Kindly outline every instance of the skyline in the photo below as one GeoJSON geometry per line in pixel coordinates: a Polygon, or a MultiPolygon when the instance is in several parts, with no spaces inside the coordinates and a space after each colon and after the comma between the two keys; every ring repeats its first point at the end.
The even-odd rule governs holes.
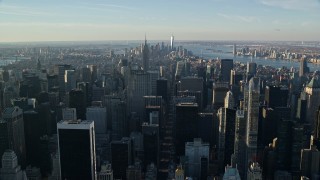
{"type": "Polygon", "coordinates": [[[136,1],[120,0],[109,0],[105,1],[99,0],[88,1],[84,0],[75,1],[69,0],[46,1],[34,0],[27,2],[20,0],[1,0],[0,5],[0,42],[70,41],[138,40],[143,38],[145,32],[150,40],[169,40],[172,33],[176,40],[239,40],[288,41],[320,41],[317,31],[320,27],[317,21],[320,17],[319,11],[320,5],[320,0],[306,0],[302,2],[298,0],[283,0],[279,2],[275,0],[246,0],[242,1],[230,0],[210,0],[184,3],[179,0],[173,1],[165,0],[160,2],[141,0],[136,1]]]}

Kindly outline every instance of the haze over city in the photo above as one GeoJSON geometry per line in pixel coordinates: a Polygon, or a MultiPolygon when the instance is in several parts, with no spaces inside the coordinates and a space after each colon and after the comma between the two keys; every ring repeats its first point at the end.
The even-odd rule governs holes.
{"type": "Polygon", "coordinates": [[[20,0],[1,0],[0,5],[0,42],[45,41],[85,41],[108,40],[141,40],[146,32],[149,40],[166,40],[171,34],[175,35],[177,40],[246,40],[289,41],[320,41],[318,34],[320,16],[319,12],[320,0],[280,0],[229,0],[183,1],[179,0],[173,1],[166,0],[162,1],[151,1],[143,0],[133,1],[123,0],[119,1],[113,0],[104,1],[100,0],[80,0],[76,1],[66,0],[47,1],[39,0],[26,1],[20,0]]]}

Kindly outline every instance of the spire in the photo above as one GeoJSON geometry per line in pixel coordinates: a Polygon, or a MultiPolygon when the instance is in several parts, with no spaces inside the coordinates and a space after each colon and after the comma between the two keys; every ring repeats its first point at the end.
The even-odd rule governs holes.
{"type": "Polygon", "coordinates": [[[146,34],[145,32],[145,45],[147,45],[147,41],[146,34]]]}

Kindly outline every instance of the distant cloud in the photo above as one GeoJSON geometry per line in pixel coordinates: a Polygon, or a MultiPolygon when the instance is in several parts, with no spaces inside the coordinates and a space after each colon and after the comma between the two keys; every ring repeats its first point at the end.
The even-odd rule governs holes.
{"type": "Polygon", "coordinates": [[[320,5],[320,0],[257,0],[262,4],[268,6],[276,7],[289,10],[307,10],[311,8],[311,9],[315,8],[320,5]]]}
{"type": "Polygon", "coordinates": [[[81,8],[86,8],[100,10],[128,10],[132,11],[137,10],[137,8],[130,6],[125,6],[116,4],[102,3],[97,3],[99,4],[93,3],[82,3],[80,4],[84,6],[77,6],[81,8]]]}
{"type": "Polygon", "coordinates": [[[221,13],[217,13],[217,15],[224,18],[229,20],[240,21],[248,23],[256,22],[260,22],[260,19],[256,17],[252,16],[248,16],[234,15],[230,15],[221,13]]]}
{"type": "Polygon", "coordinates": [[[48,16],[48,15],[52,16],[56,16],[56,14],[49,13],[41,11],[40,11],[37,9],[27,7],[11,5],[2,5],[0,8],[0,14],[12,15],[25,16],[44,16],[44,15],[48,16]]]}
{"type": "Polygon", "coordinates": [[[282,30],[278,29],[274,29],[275,31],[280,32],[282,30]]]}

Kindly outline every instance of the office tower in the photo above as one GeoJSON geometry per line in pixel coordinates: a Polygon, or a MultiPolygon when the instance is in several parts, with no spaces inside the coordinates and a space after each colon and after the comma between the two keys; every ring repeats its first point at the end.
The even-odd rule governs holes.
{"type": "Polygon", "coordinates": [[[105,94],[105,88],[101,87],[98,87],[94,85],[92,88],[92,99],[90,100],[95,101],[101,101],[102,98],[105,94]]]}
{"type": "Polygon", "coordinates": [[[83,67],[81,70],[81,80],[82,82],[86,82],[91,83],[91,71],[89,67],[83,67]]]}
{"type": "Polygon", "coordinates": [[[200,109],[202,109],[203,105],[204,98],[203,96],[204,82],[203,78],[193,77],[185,77],[180,79],[182,80],[180,81],[179,81],[177,89],[177,95],[180,96],[195,96],[196,98],[196,102],[197,102],[200,109]]]}
{"type": "Polygon", "coordinates": [[[219,162],[221,163],[220,167],[225,167],[226,165],[231,164],[231,156],[234,152],[235,128],[235,122],[236,110],[224,108],[220,108],[218,111],[217,115],[219,119],[219,135],[218,140],[219,138],[218,146],[219,162]]]}
{"type": "Polygon", "coordinates": [[[142,60],[143,61],[142,66],[144,72],[147,72],[149,69],[149,50],[147,42],[147,40],[145,37],[145,43],[144,43],[142,55],[143,55],[142,60]]]}
{"type": "Polygon", "coordinates": [[[246,162],[246,168],[252,162],[255,162],[256,155],[257,151],[258,131],[259,108],[260,87],[260,85],[259,78],[255,77],[251,79],[249,83],[248,100],[247,120],[246,137],[247,152],[246,157],[247,158],[246,162]]]}
{"type": "Polygon", "coordinates": [[[157,80],[157,85],[156,96],[161,96],[166,103],[168,100],[168,80],[166,79],[161,79],[163,78],[157,80]]]}
{"type": "Polygon", "coordinates": [[[150,74],[146,73],[142,71],[131,71],[131,73],[128,84],[127,93],[128,98],[127,99],[127,113],[136,112],[138,116],[142,119],[144,115],[143,109],[144,110],[143,104],[144,106],[143,100],[144,102],[143,96],[147,96],[151,94],[150,74]]]}
{"type": "Polygon", "coordinates": [[[40,159],[39,155],[40,151],[40,138],[42,134],[41,133],[41,129],[39,126],[40,122],[39,114],[36,111],[32,110],[28,110],[23,113],[24,123],[24,132],[26,148],[26,161],[27,165],[31,165],[33,166],[40,167],[40,159]],[[36,128],[34,127],[38,127],[39,128],[36,128]]]}
{"type": "Polygon", "coordinates": [[[209,157],[209,144],[207,143],[203,143],[201,139],[197,138],[196,138],[192,141],[194,142],[186,142],[185,147],[185,155],[187,159],[186,164],[186,176],[197,178],[200,178],[201,176],[201,158],[205,157],[208,161],[209,157]]]}
{"type": "Polygon", "coordinates": [[[76,108],[63,108],[62,111],[62,120],[77,120],[76,108]]]}
{"type": "Polygon", "coordinates": [[[112,140],[119,140],[123,137],[126,137],[128,133],[128,125],[126,109],[126,103],[119,98],[115,98],[111,99],[111,108],[110,112],[111,116],[111,122],[112,136],[112,140]]]}
{"type": "Polygon", "coordinates": [[[48,74],[47,77],[48,91],[51,92],[53,88],[58,87],[59,85],[58,75],[50,74],[48,74]]]}
{"type": "Polygon", "coordinates": [[[293,176],[298,175],[300,172],[301,151],[304,147],[304,138],[305,140],[304,129],[303,124],[299,124],[297,123],[295,124],[294,124],[291,131],[292,131],[291,140],[291,164],[290,162],[291,166],[290,172],[291,171],[293,176]]]}
{"type": "Polygon", "coordinates": [[[83,91],[84,95],[85,103],[86,101],[86,106],[90,106],[91,105],[92,97],[92,87],[90,83],[88,82],[78,82],[77,84],[77,88],[83,91]]]}
{"type": "Polygon", "coordinates": [[[300,77],[304,76],[305,74],[309,72],[309,69],[307,65],[307,60],[305,58],[301,58],[300,61],[299,76],[300,77]]]}
{"type": "Polygon", "coordinates": [[[160,146],[160,142],[159,125],[157,124],[153,124],[143,123],[142,126],[143,141],[144,155],[144,167],[145,167],[149,164],[154,163],[158,168],[159,164],[159,158],[160,146]]]}
{"type": "Polygon", "coordinates": [[[175,80],[177,81],[181,79],[181,78],[185,76],[185,63],[182,61],[178,61],[176,65],[175,80]]]}
{"type": "Polygon", "coordinates": [[[36,167],[28,166],[27,166],[25,171],[26,171],[27,180],[28,179],[36,180],[40,180],[42,179],[41,176],[40,169],[36,167]]]}
{"type": "Polygon", "coordinates": [[[127,180],[140,180],[142,178],[141,165],[138,163],[133,164],[135,165],[129,165],[126,171],[126,176],[127,180]]]}
{"type": "Polygon", "coordinates": [[[145,177],[146,179],[155,180],[157,179],[157,166],[156,168],[155,164],[152,163],[148,165],[146,170],[145,177]]]}
{"type": "Polygon", "coordinates": [[[42,119],[38,125],[39,128],[42,135],[49,135],[49,136],[53,134],[56,130],[56,121],[54,113],[50,107],[49,101],[45,103],[38,103],[37,108],[36,106],[36,111],[38,112],[40,120],[41,119],[42,119]]]}
{"type": "Polygon", "coordinates": [[[237,110],[236,113],[235,132],[234,152],[232,163],[232,166],[235,167],[236,165],[242,178],[244,178],[244,176],[246,172],[245,168],[246,160],[246,125],[245,112],[242,110],[237,110]]]}
{"type": "Polygon", "coordinates": [[[58,76],[59,90],[60,99],[64,96],[66,92],[65,81],[65,71],[71,69],[71,65],[63,64],[57,64],[59,65],[55,65],[54,69],[54,73],[58,76]]]}
{"type": "Polygon", "coordinates": [[[229,86],[228,83],[220,82],[215,82],[213,85],[213,96],[212,103],[215,110],[218,110],[219,108],[224,106],[224,102],[225,98],[226,95],[229,90],[229,86]]]}
{"type": "Polygon", "coordinates": [[[273,86],[266,86],[265,91],[265,102],[267,103],[267,107],[275,109],[273,108],[277,107],[287,107],[288,103],[288,99],[289,91],[287,87],[273,86]]]}
{"type": "Polygon", "coordinates": [[[11,99],[13,99],[17,97],[18,97],[18,95],[15,91],[13,87],[9,86],[10,87],[6,87],[4,88],[3,97],[3,108],[12,107],[12,104],[11,99]]]}
{"type": "Polygon", "coordinates": [[[233,59],[221,59],[220,69],[221,79],[222,81],[227,82],[229,83],[230,81],[230,77],[231,71],[233,68],[233,59]]]}
{"type": "Polygon", "coordinates": [[[240,81],[243,80],[243,75],[242,73],[232,69],[231,71],[230,80],[230,85],[235,85],[239,86],[240,85],[240,81]]]}
{"type": "Polygon", "coordinates": [[[224,171],[223,179],[221,180],[241,180],[239,173],[237,169],[238,168],[235,168],[231,166],[227,165],[225,168],[225,173],[224,171]]]}
{"type": "Polygon", "coordinates": [[[99,173],[98,174],[98,180],[113,180],[113,171],[111,167],[111,164],[105,164],[101,166],[101,169],[99,173]]]}
{"type": "Polygon", "coordinates": [[[66,92],[72,91],[71,90],[76,88],[76,79],[75,70],[66,70],[65,73],[64,77],[65,81],[65,88],[66,92]]]}
{"type": "Polygon", "coordinates": [[[225,97],[224,102],[224,107],[230,109],[234,109],[235,106],[234,99],[233,95],[231,91],[228,91],[225,97]]]}
{"type": "Polygon", "coordinates": [[[175,141],[176,151],[176,155],[179,156],[184,155],[185,150],[184,148],[185,143],[193,140],[193,138],[198,136],[198,129],[195,127],[198,127],[198,122],[197,118],[198,112],[198,105],[195,103],[178,103],[175,108],[176,108],[175,134],[175,138],[176,142],[175,141]]]}
{"type": "Polygon", "coordinates": [[[256,75],[257,64],[254,62],[247,62],[247,75],[254,76],[256,75]]]}
{"type": "Polygon", "coordinates": [[[311,124],[313,125],[315,120],[315,115],[317,110],[320,105],[320,84],[319,80],[314,77],[313,77],[311,81],[309,82],[305,88],[304,92],[306,93],[307,107],[307,114],[306,121],[311,124]]]}
{"type": "Polygon", "coordinates": [[[214,137],[216,137],[218,133],[219,124],[214,118],[214,117],[213,113],[198,113],[198,122],[199,126],[198,130],[199,134],[198,137],[202,139],[204,142],[208,142],[212,147],[215,143],[214,142],[214,137]]]}
{"type": "Polygon", "coordinates": [[[71,108],[75,108],[76,110],[77,118],[82,120],[86,119],[86,108],[85,95],[83,91],[78,89],[74,89],[69,92],[69,107],[71,108]]]}
{"type": "Polygon", "coordinates": [[[122,138],[121,140],[117,141],[112,141],[111,144],[111,151],[112,165],[114,176],[114,178],[118,179],[123,178],[121,179],[126,179],[126,170],[129,165],[132,165],[133,162],[132,143],[130,138],[122,138]]]}
{"type": "Polygon", "coordinates": [[[306,94],[305,92],[301,92],[297,102],[296,113],[295,117],[297,118],[299,122],[308,122],[306,121],[307,117],[307,109],[308,105],[306,94]]]}
{"type": "Polygon", "coordinates": [[[234,44],[233,47],[233,55],[237,55],[237,51],[236,44],[234,44]]]}
{"type": "Polygon", "coordinates": [[[277,155],[274,149],[275,149],[276,143],[276,137],[273,141],[273,143],[271,143],[267,146],[265,148],[263,152],[262,162],[263,166],[262,165],[263,173],[262,171],[263,179],[273,179],[274,177],[274,173],[276,169],[276,157],[277,155]]]}
{"type": "Polygon", "coordinates": [[[314,124],[313,139],[313,145],[316,145],[319,150],[320,146],[320,105],[318,109],[316,112],[316,116],[314,124]]]}
{"type": "Polygon", "coordinates": [[[174,50],[174,37],[175,36],[171,35],[170,44],[170,49],[173,50],[174,50]]]}
{"type": "MultiPolygon", "coordinates": [[[[6,131],[1,135],[7,136],[8,140],[8,145],[9,145],[8,149],[12,149],[16,154],[17,155],[19,164],[23,167],[27,166],[26,165],[26,149],[25,140],[24,123],[23,118],[22,109],[21,109],[17,107],[12,107],[4,109],[3,114],[3,120],[7,126],[6,131]],[[7,132],[7,134],[4,133],[7,132]]],[[[0,152],[1,154],[4,152],[0,152]]]]}
{"type": "Polygon", "coordinates": [[[86,119],[94,121],[95,125],[95,133],[98,134],[106,134],[107,132],[106,115],[106,108],[102,107],[88,107],[86,113],[86,119]]]}
{"type": "MultiPolygon", "coordinates": [[[[8,129],[8,123],[5,121],[1,119],[0,120],[0,152],[1,156],[8,148],[9,150],[9,146],[8,129]]],[[[0,162],[0,168],[1,166],[1,160],[0,162]]]]}
{"type": "MultiPolygon", "coordinates": [[[[276,131],[277,129],[277,147],[276,145],[277,161],[276,168],[279,170],[290,170],[291,158],[291,154],[289,153],[292,149],[291,147],[291,143],[292,131],[291,133],[292,127],[292,121],[287,119],[288,118],[280,118],[276,120],[278,121],[276,131]]],[[[286,111],[285,109],[281,111],[281,114],[286,114],[290,115],[290,110],[289,107],[286,111]]]]}
{"type": "Polygon", "coordinates": [[[91,84],[93,84],[98,78],[98,69],[97,65],[87,65],[88,68],[90,68],[91,76],[91,84]]]}
{"type": "Polygon", "coordinates": [[[301,176],[305,176],[311,178],[314,174],[318,174],[320,169],[319,168],[320,157],[320,153],[318,150],[315,146],[311,146],[310,149],[302,149],[301,152],[301,162],[300,164],[301,176]]]}
{"type": "Polygon", "coordinates": [[[182,165],[178,165],[176,170],[175,171],[175,180],[185,180],[185,179],[184,176],[185,178],[183,167],[182,169],[182,165]]]}
{"type": "Polygon", "coordinates": [[[262,180],[262,169],[261,169],[259,164],[256,162],[252,162],[249,167],[248,169],[247,176],[247,180],[262,180]]]}
{"type": "Polygon", "coordinates": [[[10,150],[7,150],[3,153],[2,158],[2,167],[0,170],[0,179],[3,180],[24,180],[24,174],[19,164],[18,163],[18,159],[14,151],[10,150]]]}
{"type": "Polygon", "coordinates": [[[157,92],[157,80],[158,80],[160,76],[159,75],[159,71],[148,71],[150,78],[151,94],[152,95],[154,95],[155,96],[157,92]]]}
{"type": "Polygon", "coordinates": [[[58,145],[60,156],[60,165],[61,179],[68,179],[72,180],[81,179],[96,180],[96,155],[95,148],[94,121],[89,121],[72,120],[70,121],[61,121],[57,124],[58,134],[58,145]]]}

